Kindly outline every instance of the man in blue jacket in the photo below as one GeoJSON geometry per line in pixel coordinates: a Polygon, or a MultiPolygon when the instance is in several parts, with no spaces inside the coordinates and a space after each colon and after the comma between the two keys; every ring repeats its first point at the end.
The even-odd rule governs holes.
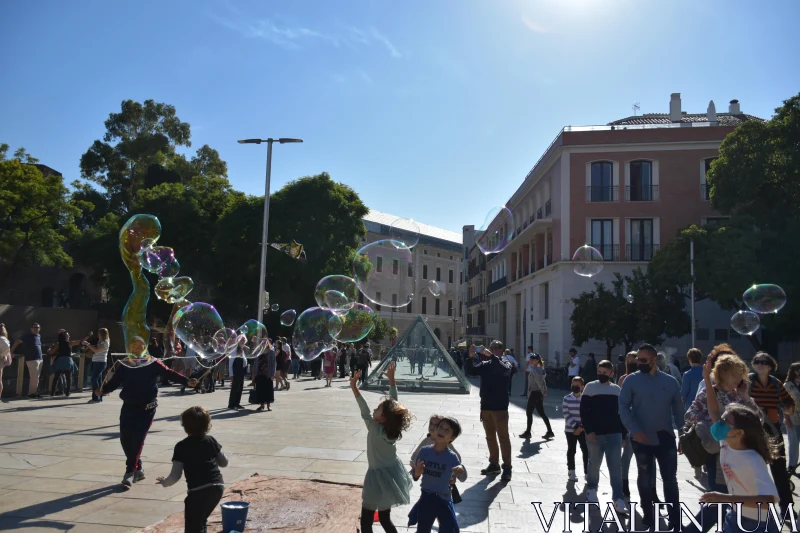
{"type": "Polygon", "coordinates": [[[501,481],[510,481],[512,476],[511,453],[511,446],[508,427],[509,417],[508,409],[509,403],[508,389],[512,373],[512,364],[502,359],[504,344],[496,339],[490,346],[491,355],[487,360],[481,361],[476,360],[475,347],[471,345],[468,353],[472,374],[481,376],[480,392],[481,410],[481,418],[486,436],[489,453],[489,466],[480,472],[484,475],[495,475],[502,472],[501,481]],[[499,463],[500,454],[503,460],[502,469],[499,463]]]}
{"type": "Polygon", "coordinates": [[[691,366],[689,370],[683,374],[683,379],[681,385],[681,393],[683,400],[684,413],[688,410],[695,398],[700,384],[703,380],[702,372],[703,366],[703,356],[701,351],[696,348],[691,348],[687,354],[687,359],[691,366]]]}

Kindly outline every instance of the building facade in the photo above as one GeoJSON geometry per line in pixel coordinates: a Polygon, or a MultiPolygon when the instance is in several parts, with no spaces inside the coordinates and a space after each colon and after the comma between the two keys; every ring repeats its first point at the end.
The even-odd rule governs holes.
{"type": "MultiPolygon", "coordinates": [[[[461,311],[460,285],[462,280],[461,267],[462,241],[458,233],[416,222],[419,230],[419,241],[411,250],[413,268],[399,268],[396,275],[410,277],[413,297],[408,305],[398,308],[380,306],[363,299],[363,295],[359,294],[360,302],[368,305],[397,329],[400,336],[409,327],[418,315],[422,315],[443,345],[448,348],[463,335],[461,311]],[[432,294],[428,287],[430,280],[437,281],[441,293],[437,296],[432,294]]],[[[377,241],[390,239],[392,235],[392,225],[399,217],[371,210],[363,219],[367,232],[364,245],[377,241]]],[[[390,295],[392,290],[391,280],[384,294],[390,295]]],[[[370,258],[377,266],[377,256],[370,258]]],[[[388,340],[382,343],[388,346],[388,340]]]]}
{"type": "MultiPolygon", "coordinates": [[[[710,206],[705,176],[723,140],[741,121],[762,119],[741,113],[738,101],[732,101],[728,113],[716,115],[712,101],[706,114],[688,114],[682,111],[679,93],[671,96],[670,113],[627,117],[604,126],[566,127],[560,132],[505,205],[514,213],[510,244],[499,253],[485,257],[485,268],[481,264],[476,247],[464,252],[467,272],[475,264],[469,286],[467,328],[477,320],[488,339],[498,338],[521,354],[529,344],[552,364],[563,364],[572,345],[570,316],[574,307],[570,301],[582,292],[593,290],[595,281],[610,285],[616,271],[626,276],[636,268],[644,268],[660,247],[689,225],[699,225],[721,218],[710,206]],[[604,258],[604,271],[592,278],[576,276],[570,261],[575,250],[586,243],[597,249],[604,258]]],[[[706,350],[720,341],[748,344],[729,329],[730,313],[721,312],[712,302],[700,302],[696,307],[698,348],[706,350]]],[[[690,346],[691,331],[686,337],[665,342],[682,356],[690,346]]],[[[592,341],[577,349],[582,353],[606,353],[605,344],[592,341]]],[[[485,239],[510,221],[497,218],[478,239],[485,239]]]]}

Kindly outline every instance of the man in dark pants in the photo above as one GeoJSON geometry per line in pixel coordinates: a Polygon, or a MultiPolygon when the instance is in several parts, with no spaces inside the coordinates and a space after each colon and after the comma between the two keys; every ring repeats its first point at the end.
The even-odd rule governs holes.
{"type": "Polygon", "coordinates": [[[360,383],[363,384],[367,376],[367,372],[368,368],[371,364],[369,354],[366,348],[362,347],[358,353],[358,369],[361,373],[360,379],[360,383]]]}
{"type": "MultiPolygon", "coordinates": [[[[155,415],[157,404],[158,382],[165,375],[174,381],[194,388],[197,382],[169,369],[160,361],[154,358],[151,364],[132,368],[118,362],[113,369],[114,376],[94,393],[99,397],[109,393],[122,386],[120,394],[123,404],[120,414],[120,441],[126,457],[126,470],[121,484],[129,488],[133,483],[145,479],[142,463],[140,458],[146,437],[155,415]]],[[[141,357],[145,350],[146,344],[142,337],[133,337],[128,351],[141,357]]]]}
{"type": "Polygon", "coordinates": [[[245,408],[241,405],[241,400],[244,386],[246,365],[246,359],[240,356],[233,359],[232,366],[233,374],[231,378],[231,387],[229,396],[228,409],[240,410],[245,408]]]}

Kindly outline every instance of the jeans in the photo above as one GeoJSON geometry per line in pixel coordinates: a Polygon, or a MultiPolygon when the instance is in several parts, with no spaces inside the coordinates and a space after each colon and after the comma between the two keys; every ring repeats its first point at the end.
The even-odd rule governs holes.
{"type": "Polygon", "coordinates": [[[297,379],[300,372],[300,363],[299,359],[292,359],[291,362],[291,368],[293,375],[293,379],[297,379]]]}
{"type": "Polygon", "coordinates": [[[220,485],[216,485],[188,492],[184,501],[185,505],[185,533],[206,533],[207,529],[207,519],[219,503],[224,492],[225,487],[220,485]]]}
{"type": "Polygon", "coordinates": [[[233,408],[240,406],[244,385],[244,376],[238,376],[234,375],[231,380],[231,390],[230,388],[228,407],[233,408]]]}
{"type": "Polygon", "coordinates": [[[742,516],[739,520],[735,511],[730,510],[725,517],[722,529],[723,533],[750,533],[756,531],[770,533],[778,533],[777,525],[770,519],[767,527],[765,523],[768,519],[764,518],[760,521],[742,516]],[[741,521],[742,528],[739,527],[738,521],[741,521]]]}
{"type": "Polygon", "coordinates": [[[631,459],[632,461],[633,451],[631,437],[630,433],[627,434],[625,446],[622,451],[621,464],[621,469],[622,477],[625,481],[629,479],[629,474],[631,459]]]}
{"type": "Polygon", "coordinates": [[[719,458],[719,454],[715,454],[710,457],[706,465],[707,469],[709,490],[719,492],[728,492],[726,487],[719,487],[716,482],[717,472],[717,466],[719,458]],[[726,490],[722,491],[721,488],[725,488],[726,490]]]}
{"type": "Polygon", "coordinates": [[[599,435],[595,436],[596,443],[587,439],[587,444],[589,453],[589,457],[587,477],[587,489],[596,491],[599,484],[600,471],[604,454],[611,483],[613,500],[623,499],[621,468],[621,447],[622,437],[621,433],[611,433],[613,434],[599,435]]]}
{"type": "Polygon", "coordinates": [[[778,448],[777,452],[778,458],[773,461],[769,466],[779,497],[779,501],[781,510],[785,510],[793,501],[789,476],[787,469],[786,455],[783,437],[779,429],[770,424],[765,423],[763,427],[768,436],[774,441],[778,448]]]}
{"type": "Polygon", "coordinates": [[[498,464],[500,456],[502,454],[503,467],[511,467],[511,447],[508,424],[509,420],[509,414],[507,410],[503,411],[497,411],[481,410],[481,418],[484,429],[489,450],[489,462],[494,465],[498,464]]]}
{"type": "Polygon", "coordinates": [[[544,396],[541,391],[533,391],[529,396],[526,408],[527,426],[526,432],[530,433],[532,425],[533,413],[535,409],[541,418],[542,418],[547,428],[548,433],[552,433],[550,422],[545,412],[543,404],[544,396]]]}
{"type": "Polygon", "coordinates": [[[38,394],[38,389],[41,369],[43,362],[40,358],[37,360],[29,360],[25,362],[29,372],[29,381],[28,394],[33,395],[38,394]]]}
{"type": "Polygon", "coordinates": [[[134,405],[123,403],[120,413],[120,439],[122,447],[126,457],[126,472],[133,472],[137,470],[142,470],[141,454],[147,434],[152,424],[156,410],[154,409],[146,409],[139,405],[134,405]]]}
{"type": "Polygon", "coordinates": [[[95,396],[95,391],[101,386],[103,379],[103,374],[107,366],[105,362],[91,362],[91,376],[92,396],[92,400],[102,401],[102,397],[95,396]]]}
{"type": "Polygon", "coordinates": [[[788,447],[788,465],[791,469],[798,465],[798,453],[800,449],[800,427],[794,425],[791,429],[787,427],[788,447]]]}
{"type": "Polygon", "coordinates": [[[565,433],[568,445],[567,456],[567,463],[569,472],[576,470],[575,463],[576,445],[580,445],[583,461],[584,474],[588,472],[588,452],[586,443],[585,432],[581,432],[580,435],[575,435],[570,431],[565,433]]]}
{"type": "Polygon", "coordinates": [[[645,444],[637,442],[632,442],[633,451],[636,459],[638,473],[637,483],[644,520],[649,525],[655,525],[655,518],[653,514],[653,496],[655,492],[655,470],[657,461],[663,482],[664,502],[672,504],[669,510],[669,518],[672,527],[677,528],[680,522],[679,492],[677,478],[677,447],[674,435],[670,432],[664,431],[658,431],[658,444],[645,444]]]}
{"type": "Polygon", "coordinates": [[[417,525],[417,533],[431,533],[433,524],[438,521],[438,531],[441,533],[457,533],[460,531],[452,499],[444,500],[436,494],[423,490],[419,500],[413,507],[409,514],[409,526],[417,525]]]}

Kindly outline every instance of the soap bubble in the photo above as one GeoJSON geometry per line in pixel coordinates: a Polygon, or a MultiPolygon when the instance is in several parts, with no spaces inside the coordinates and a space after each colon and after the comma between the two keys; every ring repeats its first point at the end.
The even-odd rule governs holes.
{"type": "Polygon", "coordinates": [[[603,269],[603,257],[597,249],[587,245],[583,245],[576,250],[572,258],[574,264],[573,269],[577,275],[585,277],[592,277],[600,273],[603,269]]]}
{"type": "Polygon", "coordinates": [[[228,355],[235,350],[238,342],[239,334],[234,330],[230,328],[222,328],[215,333],[212,338],[211,346],[215,353],[228,355]]]}
{"type": "Polygon", "coordinates": [[[249,358],[255,358],[262,354],[265,350],[269,341],[267,328],[260,322],[254,319],[250,319],[237,329],[240,340],[243,336],[245,340],[244,346],[248,349],[243,350],[243,353],[237,355],[238,350],[235,345],[233,350],[231,357],[243,356],[249,358]]]}
{"type": "Polygon", "coordinates": [[[281,314],[280,319],[281,325],[286,326],[291,326],[294,324],[297,314],[294,309],[289,309],[281,314]]]}
{"type": "Polygon", "coordinates": [[[513,215],[509,209],[504,206],[496,206],[489,211],[483,224],[478,230],[482,235],[478,238],[476,243],[483,254],[498,253],[505,249],[512,240],[515,229],[515,224],[513,215]]]}
{"type": "Polygon", "coordinates": [[[441,288],[440,284],[436,281],[431,279],[428,283],[428,289],[434,297],[435,296],[440,296],[442,291],[441,288]]]}
{"type": "Polygon", "coordinates": [[[392,308],[404,307],[412,301],[414,288],[413,256],[411,251],[407,248],[400,246],[390,240],[381,240],[368,244],[357,251],[353,263],[354,279],[359,290],[367,299],[376,304],[392,308]]]}
{"type": "Polygon", "coordinates": [[[147,353],[139,355],[131,354],[130,353],[125,356],[119,359],[118,362],[121,366],[124,366],[130,368],[139,368],[150,365],[154,362],[156,358],[147,353]]]}
{"type": "Polygon", "coordinates": [[[400,217],[395,220],[390,227],[390,240],[391,240],[401,247],[407,248],[411,248],[418,244],[420,232],[420,226],[413,220],[400,217]]]}
{"type": "Polygon", "coordinates": [[[184,300],[187,295],[193,290],[193,280],[189,277],[169,277],[161,278],[157,283],[154,290],[156,297],[168,303],[172,304],[184,300]]]}
{"type": "Polygon", "coordinates": [[[144,269],[154,274],[158,274],[175,259],[173,249],[168,247],[152,246],[151,247],[143,248],[139,256],[139,262],[144,269]]]}
{"type": "Polygon", "coordinates": [[[299,315],[296,321],[292,344],[297,355],[302,359],[308,361],[315,359],[323,352],[335,347],[336,341],[334,335],[339,335],[342,328],[342,320],[330,310],[317,307],[311,307],[299,315]]]}
{"type": "Polygon", "coordinates": [[[279,311],[280,307],[279,304],[275,303],[276,304],[272,304],[270,308],[270,311],[275,312],[279,311]]]}
{"type": "Polygon", "coordinates": [[[627,302],[632,304],[634,302],[634,298],[633,295],[629,294],[626,297],[627,302]]]}
{"type": "Polygon", "coordinates": [[[342,325],[340,332],[334,338],[341,342],[357,342],[365,338],[373,329],[375,322],[375,312],[367,305],[356,303],[345,315],[341,317],[342,325]]]}
{"type": "Polygon", "coordinates": [[[345,315],[351,309],[352,309],[355,302],[349,301],[347,296],[342,292],[334,290],[330,290],[325,293],[325,308],[329,309],[339,316],[345,315]]]}
{"type": "Polygon", "coordinates": [[[786,304],[787,298],[786,294],[780,286],[772,284],[762,284],[758,285],[754,285],[748,289],[743,294],[743,300],[746,306],[752,311],[761,314],[776,313],[786,304]]]}
{"type": "Polygon", "coordinates": [[[349,303],[355,303],[358,296],[358,288],[354,279],[343,275],[329,275],[321,279],[318,283],[315,289],[314,296],[318,306],[322,308],[328,308],[325,299],[327,292],[332,291],[337,291],[343,294],[347,297],[349,303]]]}
{"type": "Polygon", "coordinates": [[[212,350],[206,351],[203,345],[207,344],[210,346],[213,335],[219,330],[224,328],[221,318],[214,306],[200,302],[194,302],[178,310],[175,314],[173,320],[173,326],[176,334],[189,350],[195,352],[199,361],[206,363],[216,359],[216,355],[212,350]]]}
{"type": "Polygon", "coordinates": [[[751,335],[759,329],[760,321],[758,314],[754,312],[744,310],[746,311],[739,311],[732,316],[730,322],[731,328],[741,335],[751,335]]]}
{"type": "Polygon", "coordinates": [[[173,258],[164,262],[162,268],[159,272],[159,277],[172,277],[177,276],[180,270],[180,265],[177,258],[173,258]]]}

